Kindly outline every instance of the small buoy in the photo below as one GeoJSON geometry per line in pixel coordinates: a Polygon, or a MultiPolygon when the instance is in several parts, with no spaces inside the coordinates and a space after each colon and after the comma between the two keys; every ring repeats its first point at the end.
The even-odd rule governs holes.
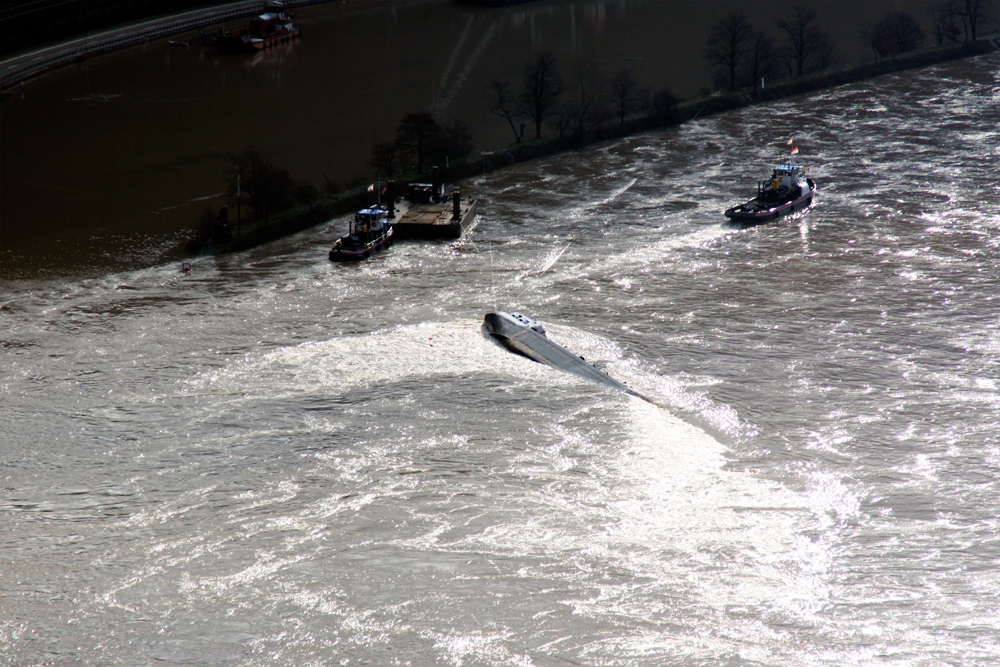
{"type": "Polygon", "coordinates": [[[191,266],[189,262],[183,262],[181,265],[180,269],[182,273],[189,273],[191,269],[191,266]]]}

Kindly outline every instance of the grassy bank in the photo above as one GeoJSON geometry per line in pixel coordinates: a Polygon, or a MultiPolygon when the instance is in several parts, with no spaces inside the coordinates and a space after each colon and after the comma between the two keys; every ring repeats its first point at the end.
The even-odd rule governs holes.
{"type": "Polygon", "coordinates": [[[338,195],[334,197],[322,198],[308,205],[303,205],[275,214],[267,220],[244,220],[238,223],[234,220],[230,221],[232,240],[225,242],[217,242],[212,239],[212,230],[210,225],[203,229],[187,244],[187,251],[194,255],[212,255],[249,249],[310,228],[336,217],[370,205],[372,196],[365,188],[358,188],[338,195]]]}

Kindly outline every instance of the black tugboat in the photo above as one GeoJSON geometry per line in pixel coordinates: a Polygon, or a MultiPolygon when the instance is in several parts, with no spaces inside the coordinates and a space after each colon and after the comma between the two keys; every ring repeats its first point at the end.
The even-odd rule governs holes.
{"type": "Polygon", "coordinates": [[[816,188],[816,183],[806,175],[806,168],[794,163],[784,163],[775,166],[770,180],[759,182],[757,196],[742,204],[731,207],[725,211],[725,215],[734,222],[747,225],[756,224],[776,219],[808,208],[812,203],[816,188]]]}
{"type": "Polygon", "coordinates": [[[329,253],[329,260],[334,261],[355,261],[364,259],[390,246],[392,242],[393,232],[387,216],[387,210],[381,206],[375,206],[358,211],[350,224],[348,234],[338,240],[329,253]]]}
{"type": "Polygon", "coordinates": [[[540,323],[517,312],[496,311],[486,314],[482,327],[483,333],[495,339],[512,351],[538,362],[640,398],[644,398],[624,384],[612,378],[605,372],[549,339],[540,323]]]}

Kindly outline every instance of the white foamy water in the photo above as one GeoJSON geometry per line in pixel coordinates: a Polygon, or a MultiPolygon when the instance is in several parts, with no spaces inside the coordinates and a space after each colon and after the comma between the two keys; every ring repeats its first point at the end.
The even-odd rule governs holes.
{"type": "Polygon", "coordinates": [[[400,244],[360,266],[330,264],[325,253],[345,219],[243,254],[195,261],[190,275],[168,265],[81,281],[5,281],[2,288],[0,664],[377,665],[992,665],[998,661],[1000,466],[1000,310],[997,306],[1000,231],[998,59],[991,55],[710,118],[486,175],[463,185],[483,203],[477,228],[458,243],[400,244]],[[510,355],[480,334],[482,315],[496,308],[521,310],[544,322],[551,336],[652,399],[647,403],[510,355]],[[723,226],[722,210],[748,194],[791,135],[820,189],[814,210],[794,220],[741,231],[723,226]]]}

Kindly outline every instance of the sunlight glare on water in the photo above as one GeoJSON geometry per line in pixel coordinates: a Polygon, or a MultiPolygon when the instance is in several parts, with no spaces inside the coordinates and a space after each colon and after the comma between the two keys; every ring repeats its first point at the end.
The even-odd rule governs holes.
{"type": "Polygon", "coordinates": [[[716,116],[483,175],[462,184],[483,203],[477,226],[458,242],[398,244],[361,265],[330,264],[325,255],[347,217],[247,252],[193,260],[190,274],[166,265],[84,279],[3,282],[2,451],[0,664],[351,665],[839,665],[921,667],[994,665],[999,658],[1000,484],[998,267],[1000,252],[998,61],[994,54],[716,116]],[[748,230],[723,225],[722,210],[746,195],[793,135],[819,187],[816,205],[805,215],[748,230]],[[513,355],[481,334],[482,315],[494,309],[520,310],[544,323],[549,336],[650,399],[633,398],[513,355]]]}

